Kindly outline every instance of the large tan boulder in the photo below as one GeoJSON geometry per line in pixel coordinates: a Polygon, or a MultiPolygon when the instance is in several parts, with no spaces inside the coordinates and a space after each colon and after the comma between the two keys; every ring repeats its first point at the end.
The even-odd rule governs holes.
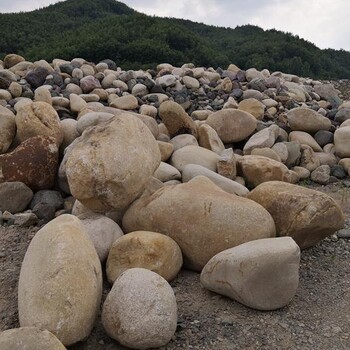
{"type": "Polygon", "coordinates": [[[315,152],[322,152],[322,148],[321,147],[311,135],[305,132],[301,131],[292,131],[289,135],[289,141],[294,141],[298,142],[302,145],[307,145],[311,147],[315,152]]]}
{"type": "Polygon", "coordinates": [[[92,329],[99,310],[102,291],[102,276],[101,265],[93,244],[87,235],[79,219],[71,215],[61,215],[38,231],[29,246],[23,261],[19,278],[18,295],[18,303],[19,319],[21,327],[35,327],[50,330],[66,347],[87,338],[92,329]]]}
{"type": "Polygon", "coordinates": [[[225,147],[223,143],[219,137],[217,133],[213,128],[206,124],[202,124],[198,129],[198,138],[199,144],[200,146],[208,149],[220,155],[225,149],[225,147]]]}
{"type": "Polygon", "coordinates": [[[106,271],[109,282],[113,284],[118,277],[126,270],[132,268],[144,268],[152,271],[158,274],[168,281],[170,281],[175,278],[182,266],[183,260],[181,251],[178,245],[174,240],[167,236],[159,233],[146,231],[135,231],[127,234],[116,240],[111,248],[109,253],[106,267],[106,271]]]}
{"type": "Polygon", "coordinates": [[[63,132],[59,117],[54,108],[49,104],[45,102],[34,102],[19,108],[15,119],[17,127],[17,137],[22,142],[32,137],[40,135],[52,137],[56,139],[57,145],[61,145],[63,138],[63,132]]]}
{"type": "Polygon", "coordinates": [[[274,238],[255,240],[224,251],[213,257],[207,264],[202,271],[201,276],[201,284],[206,288],[212,291],[229,297],[245,305],[258,310],[274,310],[286,306],[295,295],[299,282],[300,249],[293,239],[289,237],[282,237],[280,238],[274,238]]]}
{"type": "Polygon", "coordinates": [[[271,148],[274,144],[278,136],[279,131],[279,127],[276,125],[272,125],[269,127],[261,130],[250,137],[250,138],[245,145],[243,149],[244,154],[247,155],[251,154],[252,150],[253,150],[257,148],[271,148]]]}
{"type": "Polygon", "coordinates": [[[179,245],[183,253],[185,266],[196,271],[200,271],[211,257],[224,250],[254,239],[273,237],[275,233],[274,223],[271,217],[263,208],[252,201],[224,192],[206,177],[198,176],[187,183],[174,186],[167,186],[148,196],[143,197],[135,201],[129,208],[123,218],[123,226],[127,232],[139,230],[145,230],[163,233],[174,239],[179,245]]]}
{"type": "Polygon", "coordinates": [[[346,158],[350,157],[350,126],[346,126],[339,128],[335,131],[334,136],[334,141],[336,154],[341,158],[346,158]]]}
{"type": "Polygon", "coordinates": [[[164,101],[160,106],[159,111],[159,115],[161,119],[167,128],[171,137],[181,134],[190,134],[197,137],[197,126],[191,118],[180,105],[175,102],[171,101],[164,101]]]}
{"type": "Polygon", "coordinates": [[[102,213],[112,210],[123,210],[140,195],[160,163],[160,151],[156,141],[146,125],[133,115],[124,114],[114,118],[110,121],[86,130],[76,142],[70,151],[66,165],[66,172],[70,190],[73,196],[93,211],[102,213]]]}
{"type": "Polygon", "coordinates": [[[331,126],[331,121],[317,112],[311,109],[302,107],[298,107],[291,110],[287,113],[288,122],[292,130],[303,131],[310,133],[315,133],[320,130],[329,130],[331,126]]]}
{"type": "Polygon", "coordinates": [[[253,115],[256,119],[261,120],[264,116],[264,112],[266,107],[263,103],[258,100],[254,98],[248,98],[246,99],[241,101],[238,105],[238,109],[249,113],[253,115]]]}
{"type": "Polygon", "coordinates": [[[9,54],[5,56],[4,61],[5,68],[10,68],[21,62],[25,61],[25,58],[19,55],[15,54],[9,54]]]}
{"type": "Polygon", "coordinates": [[[238,173],[242,175],[250,186],[255,187],[264,182],[271,181],[275,180],[280,181],[290,182],[291,180],[289,169],[283,164],[270,158],[264,157],[262,156],[248,155],[239,158],[237,162],[238,169],[238,173]]]}
{"type": "Polygon", "coordinates": [[[3,111],[4,107],[0,107],[0,154],[6,153],[14,139],[16,132],[16,124],[14,114],[13,116],[5,111],[3,111]]]}
{"type": "Polygon", "coordinates": [[[340,207],[332,198],[318,191],[287,183],[275,181],[271,181],[262,184],[253,190],[247,197],[262,205],[272,216],[276,224],[277,235],[282,236],[291,236],[298,244],[303,249],[311,246],[342,228],[344,223],[344,216],[340,207]]]}
{"type": "Polygon", "coordinates": [[[103,306],[102,317],[102,323],[108,335],[124,346],[134,349],[143,349],[158,348],[167,344],[171,339],[176,331],[177,323],[177,306],[175,296],[171,287],[166,280],[154,272],[141,268],[132,268],[124,272],[116,281],[107,297],[103,306]]]}
{"type": "Polygon", "coordinates": [[[64,346],[51,332],[34,327],[25,327],[21,328],[11,329],[1,332],[0,333],[0,350],[22,350],[26,349],[31,350],[67,350],[64,346]]]}
{"type": "Polygon", "coordinates": [[[229,108],[214,113],[209,116],[206,122],[217,132],[221,140],[225,143],[232,143],[242,141],[253,133],[257,125],[257,121],[255,117],[249,113],[235,109],[229,109],[229,108]]]}

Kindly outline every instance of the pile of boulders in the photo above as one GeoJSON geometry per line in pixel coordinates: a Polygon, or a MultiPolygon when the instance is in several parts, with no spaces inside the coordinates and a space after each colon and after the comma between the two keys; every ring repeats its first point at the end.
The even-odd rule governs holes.
{"type": "Polygon", "coordinates": [[[142,349],[159,347],[168,343],[176,332],[177,316],[176,299],[169,283],[183,267],[200,272],[203,287],[259,310],[272,310],[286,306],[295,294],[299,280],[300,250],[311,246],[342,228],[344,223],[343,211],[332,198],[320,192],[297,185],[300,180],[310,179],[320,185],[348,178],[350,169],[350,101],[343,102],[332,85],[279,72],[258,71],[254,68],[244,71],[231,64],[227,70],[196,68],[191,63],[179,68],[166,64],[159,65],[156,71],[124,71],[109,59],[95,65],[82,59],[29,62],[19,55],[7,55],[0,63],[0,222],[5,225],[21,225],[46,224],[35,236],[30,244],[22,265],[18,291],[20,329],[0,333],[0,348],[16,349],[24,343],[60,349],[86,339],[94,326],[101,302],[103,267],[112,288],[103,305],[102,322],[108,335],[129,348],[142,349]]]}

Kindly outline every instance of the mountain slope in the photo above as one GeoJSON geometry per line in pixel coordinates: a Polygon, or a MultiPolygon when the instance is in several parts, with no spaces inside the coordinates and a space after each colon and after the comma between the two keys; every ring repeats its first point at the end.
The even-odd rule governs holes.
{"type": "Polygon", "coordinates": [[[0,14],[0,57],[12,52],[24,55],[29,60],[44,59],[51,60],[57,57],[68,59],[83,57],[92,61],[98,61],[107,58],[113,59],[124,68],[150,68],[161,62],[168,62],[178,66],[190,61],[197,65],[226,67],[229,63],[234,63],[243,69],[254,67],[260,69],[267,68],[272,71],[279,70],[315,78],[350,78],[350,53],[343,50],[321,50],[311,43],[291,34],[275,30],[264,30],[258,27],[249,25],[238,27],[234,29],[216,27],[179,19],[150,17],[139,13],[122,3],[112,0],[67,0],[42,9],[26,13],[0,14]]]}

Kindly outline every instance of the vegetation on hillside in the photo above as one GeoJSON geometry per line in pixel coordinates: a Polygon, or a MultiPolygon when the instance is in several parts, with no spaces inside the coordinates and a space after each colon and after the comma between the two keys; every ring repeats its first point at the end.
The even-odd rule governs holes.
{"type": "Polygon", "coordinates": [[[246,25],[233,29],[216,27],[179,19],[153,17],[138,13],[122,3],[112,0],[68,0],[42,9],[26,13],[0,14],[0,58],[9,53],[19,53],[29,60],[62,58],[68,60],[78,56],[95,62],[107,58],[113,59],[124,68],[152,68],[158,63],[167,62],[180,66],[184,63],[192,62],[197,65],[220,67],[226,68],[228,64],[234,63],[242,69],[253,67],[260,69],[267,68],[272,71],[278,70],[315,78],[350,78],[350,52],[342,50],[321,50],[311,43],[291,34],[275,30],[264,30],[256,26],[246,25]]]}

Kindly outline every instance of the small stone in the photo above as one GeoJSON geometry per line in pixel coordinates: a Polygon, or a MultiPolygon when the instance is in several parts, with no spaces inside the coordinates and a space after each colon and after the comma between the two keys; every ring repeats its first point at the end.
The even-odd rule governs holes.
{"type": "Polygon", "coordinates": [[[229,149],[226,149],[221,153],[217,163],[217,173],[227,178],[233,180],[236,178],[237,171],[236,168],[236,159],[232,148],[227,148],[229,149]]]}
{"type": "Polygon", "coordinates": [[[0,184],[0,211],[8,211],[13,214],[24,211],[33,197],[33,193],[31,189],[22,182],[6,182],[0,184]]]}
{"type": "Polygon", "coordinates": [[[338,233],[336,233],[339,238],[350,238],[350,229],[342,229],[340,230],[336,232],[338,233]]]}
{"type": "Polygon", "coordinates": [[[329,183],[331,170],[330,171],[330,167],[327,165],[321,165],[313,171],[312,170],[311,176],[311,180],[317,183],[324,185],[328,183],[329,183]]]}
{"type": "Polygon", "coordinates": [[[13,224],[22,227],[28,227],[34,225],[38,222],[38,218],[34,213],[30,212],[26,213],[22,213],[16,214],[13,216],[14,221],[13,224]]]}
{"type": "Polygon", "coordinates": [[[110,105],[112,107],[124,110],[132,110],[137,108],[138,106],[138,101],[136,97],[132,95],[128,95],[124,96],[114,99],[110,105]]]}

